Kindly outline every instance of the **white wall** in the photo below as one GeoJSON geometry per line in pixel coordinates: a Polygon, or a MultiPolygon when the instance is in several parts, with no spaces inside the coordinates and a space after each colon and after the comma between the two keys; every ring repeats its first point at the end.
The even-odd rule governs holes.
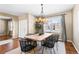
{"type": "Polygon", "coordinates": [[[29,21],[28,25],[29,23],[28,28],[29,28],[28,31],[29,29],[28,33],[34,34],[35,32],[35,20],[34,15],[33,17],[30,13],[29,16],[29,18],[28,23],[29,21]]]}
{"type": "Polygon", "coordinates": [[[20,16],[19,19],[19,37],[24,37],[27,33],[27,18],[28,20],[27,15],[22,15],[24,16],[20,16]]]}
{"type": "Polygon", "coordinates": [[[18,17],[14,17],[12,18],[12,22],[13,26],[12,24],[13,28],[13,33],[12,34],[13,38],[17,38],[18,37],[19,29],[19,22],[18,17]]]}
{"type": "Polygon", "coordinates": [[[75,5],[74,9],[73,10],[73,43],[75,44],[75,48],[76,46],[78,53],[79,51],[79,31],[78,26],[79,28],[79,21],[78,23],[79,19],[78,20],[79,16],[79,13],[78,15],[79,11],[79,5],[75,5]]]}
{"type": "Polygon", "coordinates": [[[35,23],[34,18],[31,14],[25,14],[27,15],[19,16],[19,37],[25,37],[26,35],[31,33],[31,34],[35,32],[34,25],[35,27],[35,23]]]}
{"type": "Polygon", "coordinates": [[[68,41],[72,41],[73,37],[73,18],[72,11],[69,11],[65,13],[65,21],[66,29],[67,39],[68,41]]]}

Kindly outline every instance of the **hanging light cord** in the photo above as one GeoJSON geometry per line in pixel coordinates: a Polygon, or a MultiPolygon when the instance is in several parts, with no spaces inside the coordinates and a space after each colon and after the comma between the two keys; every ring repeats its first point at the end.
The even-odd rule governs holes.
{"type": "Polygon", "coordinates": [[[43,17],[43,4],[41,4],[41,13],[43,17]]]}

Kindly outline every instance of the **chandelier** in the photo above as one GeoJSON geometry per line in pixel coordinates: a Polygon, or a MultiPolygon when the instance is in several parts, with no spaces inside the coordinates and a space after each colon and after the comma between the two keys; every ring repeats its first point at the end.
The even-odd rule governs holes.
{"type": "Polygon", "coordinates": [[[36,17],[35,22],[38,23],[43,23],[47,22],[47,19],[44,17],[43,12],[44,14],[43,8],[43,4],[41,4],[41,16],[36,17]]]}

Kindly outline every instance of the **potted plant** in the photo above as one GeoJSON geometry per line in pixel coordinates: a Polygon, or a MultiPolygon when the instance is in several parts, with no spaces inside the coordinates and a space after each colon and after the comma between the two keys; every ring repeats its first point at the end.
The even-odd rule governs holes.
{"type": "Polygon", "coordinates": [[[40,33],[38,34],[41,35],[43,34],[43,24],[41,23],[36,23],[35,25],[36,33],[40,33]]]}

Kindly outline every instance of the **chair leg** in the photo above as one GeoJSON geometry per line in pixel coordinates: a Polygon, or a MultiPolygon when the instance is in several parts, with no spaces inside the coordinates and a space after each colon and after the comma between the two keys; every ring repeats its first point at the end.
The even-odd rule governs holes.
{"type": "Polygon", "coordinates": [[[34,55],[36,52],[35,51],[35,47],[33,50],[34,50],[34,55]]]}
{"type": "Polygon", "coordinates": [[[44,51],[44,47],[42,47],[42,55],[44,51]]]}
{"type": "Polygon", "coordinates": [[[53,46],[53,50],[54,54],[56,54],[54,48],[53,46]]]}
{"type": "Polygon", "coordinates": [[[50,54],[52,54],[52,48],[48,48],[50,49],[50,54]]]}
{"type": "Polygon", "coordinates": [[[58,43],[57,41],[56,46],[57,52],[58,50],[58,43]]]}

